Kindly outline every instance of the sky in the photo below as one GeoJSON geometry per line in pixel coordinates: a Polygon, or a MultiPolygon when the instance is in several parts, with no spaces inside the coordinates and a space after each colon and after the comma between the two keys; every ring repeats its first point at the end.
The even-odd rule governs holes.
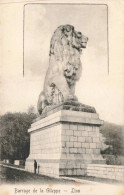
{"type": "MultiPolygon", "coordinates": [[[[3,25],[0,27],[4,35],[2,38],[2,44],[1,89],[0,93],[1,111],[1,115],[8,111],[13,112],[25,112],[30,105],[34,105],[36,109],[38,94],[42,91],[44,79],[49,63],[49,52],[50,40],[53,33],[59,25],[70,24],[74,26],[76,30],[81,32],[89,38],[86,50],[84,48],[81,58],[83,69],[81,79],[76,84],[76,95],[81,103],[94,106],[101,119],[107,121],[119,124],[124,124],[123,115],[124,117],[124,109],[123,104],[124,102],[122,76],[122,70],[121,63],[115,64],[117,62],[118,49],[114,51],[116,55],[111,55],[111,48],[109,44],[109,52],[108,54],[107,34],[107,5],[68,5],[38,4],[29,4],[25,6],[24,31],[24,78],[23,75],[23,10],[23,4],[10,6],[3,5],[2,10],[3,10],[2,19],[3,25]],[[109,68],[108,65],[108,56],[109,54],[109,68]],[[109,69],[109,75],[108,72],[108,67],[109,69]]],[[[111,33],[115,26],[109,30],[111,37],[109,37],[109,43],[114,43],[114,35],[111,33]]],[[[120,43],[118,39],[118,44],[120,43]]]]}

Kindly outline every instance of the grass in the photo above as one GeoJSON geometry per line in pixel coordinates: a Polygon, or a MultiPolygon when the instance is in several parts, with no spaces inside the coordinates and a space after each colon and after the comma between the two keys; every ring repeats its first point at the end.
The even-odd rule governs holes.
{"type": "Polygon", "coordinates": [[[58,178],[54,178],[43,175],[40,175],[28,172],[15,169],[14,169],[7,167],[0,166],[1,170],[0,168],[0,176],[2,183],[13,184],[33,184],[31,183],[36,184],[74,184],[75,182],[76,181],[71,181],[66,179],[58,178]]]}

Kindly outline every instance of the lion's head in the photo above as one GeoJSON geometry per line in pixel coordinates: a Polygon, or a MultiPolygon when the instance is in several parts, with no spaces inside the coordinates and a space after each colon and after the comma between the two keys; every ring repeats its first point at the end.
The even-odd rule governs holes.
{"type": "Polygon", "coordinates": [[[50,55],[53,54],[54,54],[55,44],[55,43],[59,42],[62,45],[67,45],[65,44],[72,46],[72,47],[78,49],[76,50],[80,50],[82,48],[86,48],[87,43],[88,39],[86,36],[85,36],[80,32],[75,31],[74,27],[71,25],[62,25],[61,27],[60,25],[54,33],[51,40],[50,47],[50,55]]]}

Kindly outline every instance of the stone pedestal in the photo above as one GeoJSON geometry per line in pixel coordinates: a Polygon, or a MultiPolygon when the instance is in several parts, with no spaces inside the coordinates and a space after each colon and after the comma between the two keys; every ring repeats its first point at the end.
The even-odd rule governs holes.
{"type": "Polygon", "coordinates": [[[91,163],[104,164],[105,162],[100,153],[101,146],[101,142],[100,138],[99,127],[104,123],[99,118],[98,114],[94,113],[90,113],[77,111],[64,110],[60,110],[59,112],[53,113],[48,116],[37,121],[33,123],[28,131],[30,134],[30,154],[26,161],[26,170],[34,172],[34,160],[36,160],[38,165],[37,173],[51,176],[72,175],[86,175],[87,169],[87,164],[91,163]]]}

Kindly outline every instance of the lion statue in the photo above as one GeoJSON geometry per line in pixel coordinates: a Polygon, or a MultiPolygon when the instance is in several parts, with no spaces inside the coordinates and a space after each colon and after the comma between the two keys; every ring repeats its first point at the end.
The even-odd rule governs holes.
{"type": "Polygon", "coordinates": [[[44,88],[42,92],[40,93],[38,101],[38,108],[39,114],[43,113],[46,107],[50,107],[49,106],[62,104],[63,102],[71,100],[77,101],[77,97],[75,95],[75,88],[76,82],[80,79],[82,71],[82,66],[80,58],[80,56],[82,52],[82,48],[86,48],[88,38],[84,36],[81,32],[77,32],[72,25],[62,25],[57,28],[53,35],[51,39],[50,45],[49,62],[49,66],[46,75],[44,83],[44,88]]]}

